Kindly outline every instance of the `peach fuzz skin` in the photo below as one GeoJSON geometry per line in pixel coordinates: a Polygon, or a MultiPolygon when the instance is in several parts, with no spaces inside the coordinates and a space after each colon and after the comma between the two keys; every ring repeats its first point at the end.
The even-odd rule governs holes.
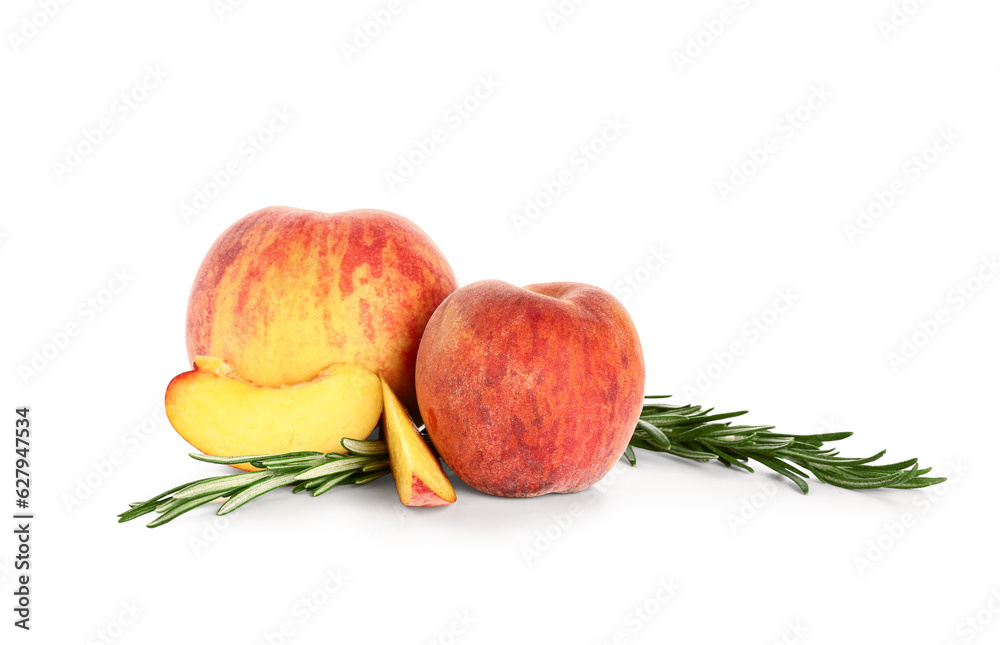
{"type": "Polygon", "coordinates": [[[458,286],[453,271],[434,242],[415,224],[396,214],[371,208],[329,213],[280,206],[261,209],[237,221],[216,240],[196,274],[189,301],[186,326],[188,356],[209,355],[226,359],[241,376],[259,385],[274,386],[307,382],[332,363],[350,363],[381,374],[406,403],[414,403],[414,363],[423,328],[438,304],[458,286]]]}
{"type": "Polygon", "coordinates": [[[581,491],[599,481],[623,454],[642,409],[645,369],[638,334],[625,308],[609,293],[591,285],[563,282],[530,285],[522,288],[494,279],[466,285],[447,298],[429,320],[418,352],[416,371],[418,404],[432,442],[444,461],[469,486],[489,494],[511,497],[530,497],[554,492],[565,493],[581,491]]]}

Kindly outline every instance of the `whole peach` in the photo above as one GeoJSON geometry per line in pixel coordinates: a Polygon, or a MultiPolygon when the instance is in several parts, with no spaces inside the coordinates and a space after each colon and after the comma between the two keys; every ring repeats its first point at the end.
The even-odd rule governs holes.
{"type": "Polygon", "coordinates": [[[591,285],[568,282],[537,284],[522,288],[494,279],[464,286],[446,298],[428,322],[418,351],[416,372],[418,405],[432,442],[448,466],[468,485],[485,493],[510,497],[528,497],[554,492],[576,492],[597,483],[623,454],[642,410],[645,370],[639,339],[633,323],[623,306],[610,293],[591,285]]]}
{"type": "Polygon", "coordinates": [[[307,382],[332,363],[352,363],[382,374],[401,398],[412,403],[414,395],[414,365],[419,342],[426,322],[440,302],[458,286],[453,272],[435,243],[411,221],[390,212],[372,209],[327,213],[287,207],[268,207],[243,217],[222,233],[209,250],[195,278],[188,305],[186,331],[189,360],[201,354],[226,359],[241,376],[259,385],[272,386],[307,382]]]}

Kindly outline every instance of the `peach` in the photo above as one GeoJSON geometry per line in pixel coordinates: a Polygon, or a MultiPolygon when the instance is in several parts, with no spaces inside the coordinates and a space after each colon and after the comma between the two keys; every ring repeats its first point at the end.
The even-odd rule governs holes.
{"type": "MultiPolygon", "coordinates": [[[[196,448],[209,455],[224,456],[256,455],[311,450],[322,452],[346,452],[341,443],[342,438],[361,439],[368,437],[378,421],[382,405],[382,394],[379,378],[371,372],[350,364],[334,364],[321,371],[314,380],[294,385],[273,387],[256,384],[242,377],[225,361],[216,357],[198,356],[194,362],[194,369],[176,376],[168,386],[165,398],[166,415],[177,432],[196,448]]],[[[249,465],[237,465],[242,469],[251,470],[249,465]]]]}
{"type": "Polygon", "coordinates": [[[626,310],[610,293],[590,285],[568,282],[537,284],[522,288],[494,279],[463,286],[445,299],[428,322],[418,351],[416,373],[418,405],[432,443],[446,464],[468,485],[485,493],[511,497],[528,497],[554,492],[581,491],[599,481],[623,454],[640,415],[643,401],[645,370],[638,334],[626,310]]]}
{"type": "Polygon", "coordinates": [[[383,428],[389,455],[390,467],[400,501],[406,506],[426,507],[450,504],[456,500],[454,489],[441,468],[437,457],[431,450],[418,431],[413,421],[384,378],[382,383],[383,413],[383,428]]]}
{"type": "Polygon", "coordinates": [[[439,303],[457,287],[455,276],[439,249],[419,227],[401,216],[381,210],[361,209],[332,214],[288,207],[268,207],[250,214],[233,224],[213,244],[196,275],[188,304],[186,330],[188,358],[206,354],[227,360],[240,375],[260,386],[277,386],[310,381],[332,363],[349,363],[383,375],[406,402],[413,404],[415,356],[425,324],[439,303]]]}

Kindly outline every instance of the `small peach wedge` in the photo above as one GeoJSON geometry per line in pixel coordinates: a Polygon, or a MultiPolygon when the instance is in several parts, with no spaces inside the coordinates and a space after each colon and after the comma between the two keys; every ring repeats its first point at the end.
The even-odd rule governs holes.
{"type": "Polygon", "coordinates": [[[457,500],[454,489],[428,445],[421,436],[408,413],[386,381],[382,378],[383,428],[389,453],[390,467],[400,500],[404,505],[421,507],[447,505],[457,500]]]}

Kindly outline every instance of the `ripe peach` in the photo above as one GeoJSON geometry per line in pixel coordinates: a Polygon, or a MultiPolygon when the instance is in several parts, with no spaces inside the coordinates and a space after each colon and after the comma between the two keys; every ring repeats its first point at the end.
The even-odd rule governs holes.
{"type": "Polygon", "coordinates": [[[418,405],[432,442],[447,465],[467,484],[485,493],[511,497],[528,497],[553,492],[576,492],[599,482],[624,452],[642,409],[645,371],[638,334],[625,308],[608,292],[587,284],[564,282],[531,285],[520,288],[496,279],[466,285],[445,299],[428,322],[418,351],[416,373],[418,405]]]}
{"type": "Polygon", "coordinates": [[[425,324],[439,303],[457,287],[455,275],[435,243],[419,227],[399,215],[370,208],[331,214],[288,207],[268,207],[245,216],[230,227],[213,244],[196,275],[189,301],[186,332],[189,360],[203,354],[226,359],[241,376],[258,385],[277,386],[310,381],[332,363],[349,363],[383,375],[396,393],[411,404],[414,397],[414,365],[418,346],[425,324]]]}

